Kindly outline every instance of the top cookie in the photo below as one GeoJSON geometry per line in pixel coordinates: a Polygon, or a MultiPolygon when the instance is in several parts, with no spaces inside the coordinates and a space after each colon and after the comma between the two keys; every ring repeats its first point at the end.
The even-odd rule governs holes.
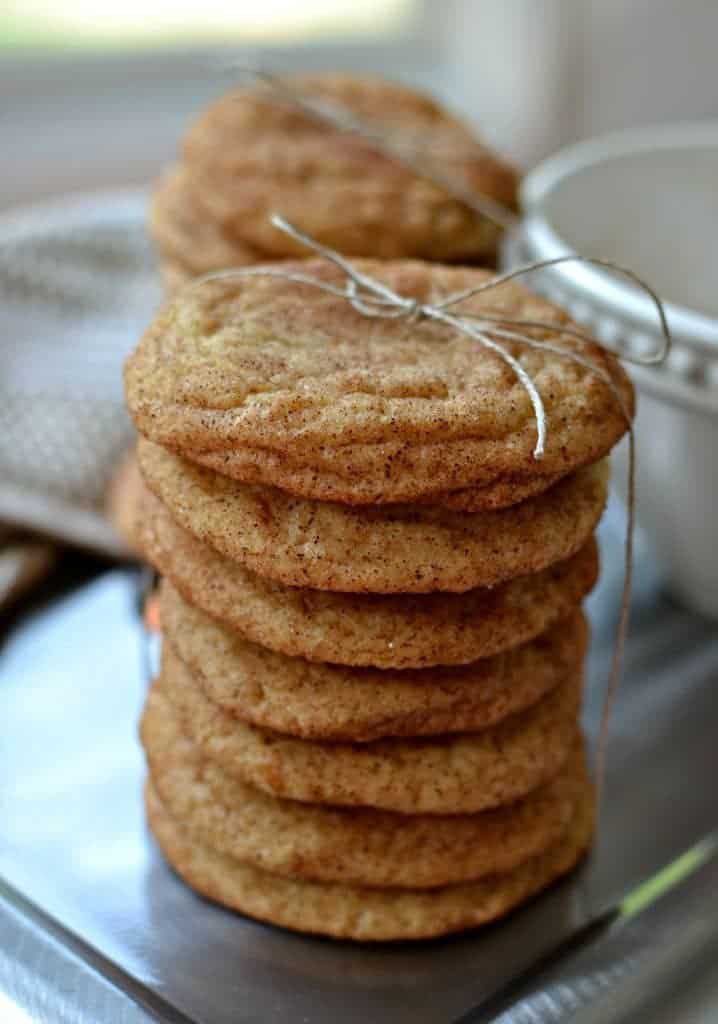
{"type": "MultiPolygon", "coordinates": [[[[441,188],[426,181],[355,134],[342,132],[298,109],[280,91],[262,83],[234,91],[218,100],[191,126],[184,143],[182,161],[189,186],[198,203],[227,236],[232,236],[274,259],[303,255],[293,240],[276,232],[269,223],[269,214],[279,211],[316,239],[349,255],[388,258],[415,256],[435,260],[474,262],[495,250],[499,229],[441,188]]],[[[517,172],[479,142],[467,126],[416,91],[385,80],[342,74],[303,75],[283,80],[296,96],[358,116],[370,131],[420,152],[421,158],[470,193],[487,195],[510,209],[517,206],[517,172]]]]}
{"type": "MultiPolygon", "coordinates": [[[[142,434],[193,459],[210,452],[214,469],[243,479],[243,451],[259,451],[326,472],[349,482],[361,476],[365,485],[356,498],[348,485],[346,501],[371,502],[413,500],[451,490],[490,485],[515,476],[556,476],[601,458],[626,431],[625,418],[612,390],[594,373],[557,352],[536,349],[514,341],[502,343],[531,376],[544,401],[548,421],[545,457],[535,460],[536,424],[527,392],[501,358],[452,326],[425,319],[375,319],[356,311],[346,300],[308,285],[270,276],[254,276],[207,283],[187,290],[159,314],[128,361],[125,378],[129,410],[142,434]]],[[[411,261],[382,262],[357,260],[355,266],[405,296],[431,302],[491,279],[490,273],[411,261]]],[[[563,327],[572,323],[563,311],[512,282],[493,288],[459,304],[461,314],[547,321],[563,327]]],[[[530,328],[533,335],[568,353],[578,353],[612,379],[626,406],[632,408],[632,387],[616,360],[599,346],[549,328],[530,328]]],[[[323,259],[283,264],[283,268],[340,286],[345,275],[323,259]]]]}

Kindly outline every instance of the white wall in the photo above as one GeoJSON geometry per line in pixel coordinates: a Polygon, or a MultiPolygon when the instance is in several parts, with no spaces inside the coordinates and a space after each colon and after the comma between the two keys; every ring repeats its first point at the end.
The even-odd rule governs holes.
{"type": "MultiPolygon", "coordinates": [[[[345,67],[378,71],[430,87],[474,119],[483,135],[526,168],[569,141],[617,128],[679,118],[718,117],[718,0],[417,0],[416,24],[401,38],[371,43],[351,42],[279,49],[266,58],[275,68],[345,67]]],[[[151,180],[172,154],[187,119],[231,81],[217,73],[216,59],[204,52],[44,59],[19,58],[0,61],[0,114],[3,158],[0,186],[0,207],[59,192],[151,180]]]]}
{"type": "Polygon", "coordinates": [[[529,165],[564,143],[603,132],[651,122],[718,117],[718,2],[712,0],[424,0],[424,18],[435,38],[440,38],[452,66],[452,91],[478,120],[488,137],[521,162],[529,165]]]}

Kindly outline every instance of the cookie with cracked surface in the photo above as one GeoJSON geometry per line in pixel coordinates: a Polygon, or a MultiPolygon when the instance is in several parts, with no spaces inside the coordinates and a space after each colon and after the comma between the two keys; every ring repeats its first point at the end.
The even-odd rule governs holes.
{"type": "Polygon", "coordinates": [[[295,498],[278,489],[240,483],[199,467],[142,438],[138,446],[138,459],[146,483],[181,525],[196,538],[259,575],[292,586],[343,592],[396,593],[462,592],[478,587],[491,587],[515,577],[536,573],[575,554],[590,538],[603,511],[608,493],[608,465],[605,460],[568,476],[541,496],[494,513],[464,513],[423,505],[350,506],[295,498]]]}
{"type": "Polygon", "coordinates": [[[186,600],[251,641],[287,655],[331,663],[382,668],[410,668],[464,664],[495,654],[531,640],[573,611],[595,583],[598,572],[598,551],[593,538],[573,557],[532,576],[521,577],[490,589],[481,588],[458,594],[398,595],[345,594],[290,587],[262,578],[204,545],[177,524],[156,496],[144,494],[138,532],[143,555],[162,574],[168,577],[186,600]]]}
{"type": "MultiPolygon", "coordinates": [[[[561,353],[587,358],[613,381],[628,409],[632,407],[632,387],[616,359],[594,343],[561,334],[557,327],[528,328],[560,351],[539,350],[510,340],[502,343],[531,376],[544,401],[547,420],[546,451],[540,460],[535,459],[536,423],[527,392],[501,357],[451,326],[425,318],[380,319],[365,317],[344,299],[303,283],[269,275],[210,282],[180,294],[161,311],[127,362],[125,376],[128,405],[139,431],[152,440],[192,458],[209,451],[224,475],[239,475],[246,452],[258,450],[358,484],[353,496],[372,503],[411,501],[469,487],[489,487],[515,477],[557,477],[602,458],[626,431],[626,422],[614,391],[598,376],[561,353]]],[[[431,302],[464,287],[488,282],[490,273],[407,261],[386,263],[358,260],[356,266],[404,295],[431,302]]],[[[460,313],[570,323],[565,313],[511,281],[460,303],[460,313]]],[[[342,282],[342,272],[324,260],[310,260],[281,266],[336,286],[342,282]]]]}
{"type": "Polygon", "coordinates": [[[209,700],[169,646],[163,650],[161,670],[155,685],[174,706],[188,735],[208,759],[218,764],[225,773],[275,796],[312,803],[374,807],[409,814],[471,814],[514,801],[554,777],[564,765],[575,740],[582,687],[581,673],[567,680],[533,706],[479,732],[436,737],[384,739],[362,744],[324,743],[299,739],[245,724],[209,700]]]}
{"type": "Polygon", "coordinates": [[[171,295],[179,291],[193,279],[195,275],[191,269],[184,265],[181,261],[165,259],[161,263],[159,269],[162,284],[167,295],[171,295]]]}
{"type": "MultiPolygon", "coordinates": [[[[212,104],[190,127],[183,144],[182,162],[198,205],[228,234],[279,259],[303,254],[292,239],[273,228],[268,218],[277,210],[318,241],[351,256],[363,255],[385,258],[416,256],[433,260],[472,262],[494,255],[501,230],[440,187],[431,183],[353,133],[334,130],[259,84],[232,91],[212,104]]],[[[397,83],[366,76],[326,73],[285,78],[288,87],[321,102],[337,105],[365,121],[372,133],[386,133],[421,150],[420,160],[436,165],[437,171],[470,192],[491,197],[509,209],[516,209],[518,178],[516,171],[480,142],[466,124],[445,112],[430,98],[397,83]]]]}
{"type": "Polygon", "coordinates": [[[467,512],[494,511],[509,507],[543,493],[564,477],[566,473],[556,473],[543,475],[517,474],[505,476],[485,485],[438,491],[427,484],[417,496],[417,480],[411,475],[404,479],[391,476],[391,462],[396,460],[396,452],[388,458],[387,469],[384,480],[351,472],[351,455],[347,458],[338,453],[338,458],[345,461],[338,471],[322,470],[298,457],[263,449],[242,446],[222,451],[178,451],[190,461],[223,475],[243,482],[277,487],[297,497],[355,505],[414,502],[467,512]]]}
{"type": "Polygon", "coordinates": [[[108,487],[105,504],[105,514],[130,552],[135,552],[136,546],[137,523],[144,486],[137,459],[136,450],[133,448],[125,452],[114,471],[108,487]]]}
{"type": "Polygon", "coordinates": [[[586,765],[581,743],[577,743],[561,772],[554,779],[514,804],[479,814],[440,816],[402,815],[366,809],[331,808],[278,799],[226,775],[213,761],[207,760],[185,734],[175,710],[157,688],[150,691],[140,728],[154,787],[170,813],[197,840],[220,853],[282,876],[380,887],[431,888],[476,879],[493,873],[509,871],[556,843],[568,827],[586,783],[586,765]]]}
{"type": "Polygon", "coordinates": [[[207,217],[198,205],[188,185],[186,171],[180,166],[174,166],[163,174],[153,192],[150,206],[149,231],[163,260],[171,265],[178,264],[186,269],[189,276],[197,276],[212,271],[262,262],[267,257],[247,244],[225,236],[217,223],[207,217]]]}
{"type": "Polygon", "coordinates": [[[574,868],[590,846],[595,824],[594,797],[589,783],[578,801],[577,811],[564,836],[549,849],[511,871],[470,882],[429,890],[380,889],[336,883],[309,882],[283,878],[216,852],[192,838],[170,814],[150,782],[145,791],[149,826],[168,862],[190,886],[208,898],[250,916],[297,931],[361,941],[411,940],[429,938],[474,928],[500,918],[574,868]]]}
{"type": "Polygon", "coordinates": [[[528,644],[464,666],[398,671],[345,667],[285,656],[247,641],[186,602],[166,578],[161,588],[161,619],[165,644],[170,644],[209,699],[240,720],[277,732],[314,740],[366,742],[387,736],[413,736],[481,730],[533,704],[567,678],[580,671],[588,641],[588,626],[579,609],[528,644]]]}

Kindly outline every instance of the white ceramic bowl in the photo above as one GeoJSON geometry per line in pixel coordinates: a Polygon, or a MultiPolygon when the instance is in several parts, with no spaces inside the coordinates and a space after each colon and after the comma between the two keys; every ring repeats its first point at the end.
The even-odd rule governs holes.
{"type": "MultiPolygon", "coordinates": [[[[674,345],[669,359],[658,368],[629,367],[640,394],[636,431],[638,443],[638,517],[653,539],[673,591],[694,608],[718,618],[718,122],[673,126],[592,140],[560,152],[526,176],[522,195],[525,218],[519,232],[506,243],[505,262],[512,264],[573,253],[609,259],[631,268],[655,288],[665,303],[674,345]]],[[[566,264],[535,274],[526,282],[567,308],[576,319],[590,325],[599,338],[622,354],[653,351],[660,342],[659,324],[650,300],[623,280],[599,269],[578,264],[566,264]]],[[[620,490],[626,475],[619,466],[615,481],[620,490]]],[[[626,460],[625,446],[620,446],[618,460],[626,460]]]]}

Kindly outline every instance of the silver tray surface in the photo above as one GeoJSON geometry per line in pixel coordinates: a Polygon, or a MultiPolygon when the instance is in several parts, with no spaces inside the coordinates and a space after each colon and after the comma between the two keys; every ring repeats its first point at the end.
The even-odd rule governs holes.
{"type": "MultiPolygon", "coordinates": [[[[599,843],[586,868],[501,924],[467,936],[421,944],[360,946],[295,935],[231,914],[194,896],[163,863],[144,829],[141,795],[144,770],[135,727],[146,684],[133,570],[114,570],[21,620],[8,636],[0,657],[2,828],[0,835],[0,877],[102,958],[101,971],[116,970],[115,983],[136,1001],[156,1002],[152,1019],[236,1024],[240,1022],[430,1022],[455,1020],[585,923],[589,914],[606,906],[714,828],[718,818],[718,791],[707,781],[716,777],[715,737],[718,732],[718,637],[713,626],[661,599],[645,572],[638,590],[626,675],[613,723],[605,807],[599,843]]],[[[612,615],[619,585],[620,547],[609,522],[604,532],[605,579],[591,602],[595,625],[587,714],[589,729],[594,725],[610,648],[612,615]]]]}

